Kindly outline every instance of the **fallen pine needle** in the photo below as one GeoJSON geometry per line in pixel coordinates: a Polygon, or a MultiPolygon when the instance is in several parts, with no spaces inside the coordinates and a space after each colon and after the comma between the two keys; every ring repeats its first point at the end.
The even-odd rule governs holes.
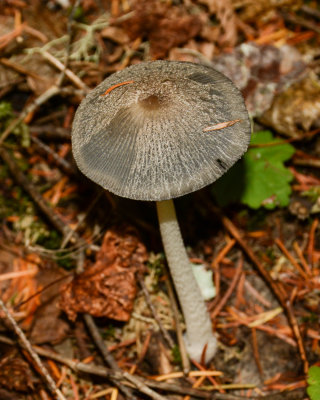
{"type": "Polygon", "coordinates": [[[308,260],[311,265],[312,267],[314,262],[313,257],[315,238],[315,232],[319,223],[319,219],[315,219],[312,224],[310,231],[309,238],[309,240],[307,248],[308,260]]]}
{"type": "Polygon", "coordinates": [[[94,399],[111,394],[111,399],[109,400],[116,400],[118,395],[118,389],[116,388],[108,388],[103,390],[102,390],[90,396],[89,395],[89,399],[94,399]]]}
{"type": "Polygon", "coordinates": [[[256,385],[254,384],[221,384],[223,385],[211,386],[201,386],[199,389],[210,391],[217,390],[235,390],[248,389],[252,389],[256,388],[256,385]]]}
{"type": "Polygon", "coordinates": [[[294,243],[293,241],[293,247],[297,255],[300,259],[300,261],[306,272],[309,277],[313,276],[312,275],[312,272],[310,267],[307,262],[300,247],[299,248],[299,244],[295,241],[294,243]]]}
{"type": "Polygon", "coordinates": [[[134,81],[132,80],[128,81],[127,81],[116,84],[107,89],[101,96],[103,96],[107,95],[116,88],[120,87],[121,86],[134,83],[134,81]]]}
{"type": "Polygon", "coordinates": [[[276,237],[275,242],[280,249],[296,270],[298,270],[300,274],[304,279],[308,280],[308,276],[301,266],[298,263],[291,254],[286,248],[282,241],[276,237]]]}
{"type": "Polygon", "coordinates": [[[38,271],[38,269],[30,269],[32,270],[20,271],[5,273],[0,275],[0,281],[3,281],[21,277],[24,276],[35,275],[38,271]]]}
{"type": "MultiPolygon", "coordinates": [[[[190,371],[187,375],[187,377],[202,377],[217,376],[221,376],[224,374],[220,371],[190,371]]],[[[186,375],[181,371],[178,372],[174,372],[169,374],[160,375],[155,377],[149,377],[157,381],[162,381],[170,379],[186,377],[186,375]]]]}
{"type": "Polygon", "coordinates": [[[248,327],[253,328],[263,324],[271,320],[276,316],[282,313],[283,311],[284,310],[280,307],[278,307],[274,309],[257,315],[255,317],[255,321],[252,322],[248,324],[248,327]]]}
{"type": "Polygon", "coordinates": [[[213,320],[219,313],[227,302],[233,291],[240,277],[242,271],[243,263],[243,259],[242,256],[239,260],[238,265],[235,272],[234,277],[228,289],[222,299],[210,314],[211,319],[213,320]]]}
{"type": "MultiPolygon", "coordinates": [[[[197,388],[201,386],[203,382],[206,378],[205,376],[201,376],[203,377],[199,377],[196,382],[192,385],[193,388],[197,388]]],[[[190,396],[188,395],[182,400],[190,400],[190,396]]]]}

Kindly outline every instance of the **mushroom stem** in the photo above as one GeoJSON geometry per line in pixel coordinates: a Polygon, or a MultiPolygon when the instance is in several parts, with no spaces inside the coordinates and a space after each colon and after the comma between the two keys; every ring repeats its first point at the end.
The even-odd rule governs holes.
{"type": "Polygon", "coordinates": [[[160,201],[157,202],[157,210],[163,244],[165,251],[167,260],[179,300],[183,313],[186,325],[186,334],[185,339],[187,351],[190,357],[198,362],[201,361],[203,351],[205,350],[205,361],[208,362],[215,354],[217,345],[215,336],[212,331],[211,321],[203,298],[198,284],[194,276],[190,262],[185,249],[178,222],[176,216],[173,200],[160,201]]]}

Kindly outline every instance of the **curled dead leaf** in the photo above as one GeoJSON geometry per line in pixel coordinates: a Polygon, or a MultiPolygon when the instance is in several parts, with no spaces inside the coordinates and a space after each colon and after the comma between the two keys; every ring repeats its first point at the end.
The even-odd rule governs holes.
{"type": "Polygon", "coordinates": [[[301,79],[305,76],[307,65],[299,51],[290,45],[285,45],[279,48],[271,45],[258,45],[254,43],[245,43],[235,48],[233,52],[222,55],[214,59],[214,68],[221,72],[230,78],[241,91],[245,99],[248,111],[253,116],[260,116],[269,109],[276,94],[284,91],[287,87],[301,79]]]}
{"type": "Polygon", "coordinates": [[[237,41],[237,17],[235,13],[233,4],[232,4],[231,0],[200,0],[200,3],[207,5],[210,14],[213,15],[213,13],[220,22],[217,40],[218,40],[219,44],[226,46],[234,47],[237,41]]]}
{"type": "Polygon", "coordinates": [[[95,264],[91,265],[81,274],[74,278],[74,280],[63,289],[60,306],[67,314],[70,319],[75,320],[78,312],[87,313],[97,317],[106,317],[121,321],[125,321],[129,320],[136,294],[136,285],[135,272],[142,271],[143,266],[147,259],[147,254],[145,246],[140,242],[135,231],[131,228],[119,230],[110,230],[106,232],[101,248],[97,256],[95,264]]]}
{"type": "Polygon", "coordinates": [[[139,38],[147,39],[150,44],[150,53],[153,58],[157,59],[165,57],[170,49],[185,43],[190,39],[194,37],[200,32],[202,24],[197,16],[188,14],[186,10],[182,7],[175,6],[154,0],[138,0],[133,5],[134,15],[128,20],[123,22],[122,26],[132,40],[139,38]]]}
{"type": "Polygon", "coordinates": [[[264,17],[271,11],[285,8],[296,9],[301,8],[302,0],[258,0],[260,1],[252,0],[231,0],[233,5],[234,5],[235,9],[240,10],[239,12],[241,20],[248,22],[259,18],[264,17]]]}
{"type": "Polygon", "coordinates": [[[272,127],[279,132],[290,137],[298,137],[309,131],[313,128],[320,128],[320,82],[313,74],[309,74],[306,78],[290,87],[284,92],[277,96],[275,98],[270,109],[262,116],[261,121],[265,124],[272,127]]]}

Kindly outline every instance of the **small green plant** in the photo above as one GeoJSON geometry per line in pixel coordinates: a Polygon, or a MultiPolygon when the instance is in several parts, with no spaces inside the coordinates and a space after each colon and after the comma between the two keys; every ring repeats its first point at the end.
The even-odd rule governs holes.
{"type": "Polygon", "coordinates": [[[176,345],[172,348],[171,352],[172,352],[173,361],[176,365],[180,365],[181,367],[182,363],[181,354],[178,346],[176,345]]]}
{"type": "Polygon", "coordinates": [[[309,368],[307,382],[308,383],[307,392],[311,400],[319,400],[320,398],[320,367],[316,366],[313,366],[309,368]]]}
{"type": "MultiPolygon", "coordinates": [[[[0,102],[0,130],[3,131],[6,129],[15,117],[12,108],[11,104],[3,101],[4,102],[0,102]]],[[[23,147],[27,147],[30,145],[30,141],[29,130],[26,124],[25,124],[21,122],[15,129],[13,129],[12,133],[18,138],[20,142],[23,147]]]]}
{"type": "Polygon", "coordinates": [[[251,146],[243,158],[220,179],[213,186],[212,191],[219,205],[224,206],[233,202],[240,202],[254,209],[262,207],[269,209],[273,209],[278,206],[288,206],[291,192],[290,182],[293,177],[291,172],[283,163],[290,159],[295,151],[294,147],[278,139],[274,139],[272,133],[268,131],[261,131],[252,135],[251,146]]]}

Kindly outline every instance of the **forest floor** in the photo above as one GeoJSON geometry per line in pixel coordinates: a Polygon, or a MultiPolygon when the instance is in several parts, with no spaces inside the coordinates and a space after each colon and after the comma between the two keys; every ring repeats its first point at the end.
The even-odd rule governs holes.
{"type": "Polygon", "coordinates": [[[319,224],[320,200],[320,51],[320,8],[317,1],[274,0],[3,0],[0,12],[0,253],[0,400],[91,399],[262,399],[285,400],[320,399],[320,247],[319,224]],[[211,66],[228,76],[241,91],[254,124],[254,134],[247,155],[226,179],[174,201],[191,263],[213,273],[208,283],[209,296],[207,305],[218,341],[218,353],[208,365],[187,359],[182,337],[184,322],[175,296],[162,247],[154,203],[120,198],[100,188],[79,172],[73,159],[70,139],[72,123],[77,107],[88,92],[111,74],[136,63],[158,59],[188,61],[211,66]],[[247,176],[239,180],[241,166],[247,168],[247,176]]]}

